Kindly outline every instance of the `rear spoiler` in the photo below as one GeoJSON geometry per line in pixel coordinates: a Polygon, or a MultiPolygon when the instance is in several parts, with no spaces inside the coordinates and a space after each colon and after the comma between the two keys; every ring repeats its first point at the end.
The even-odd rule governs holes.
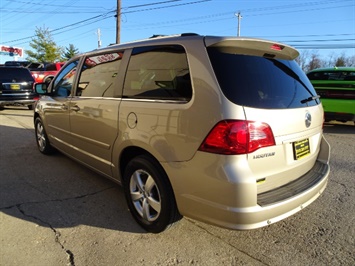
{"type": "Polygon", "coordinates": [[[240,54],[260,56],[270,58],[290,60],[294,60],[299,56],[299,52],[294,48],[285,44],[280,43],[267,40],[253,38],[235,37],[218,37],[206,36],[204,40],[206,47],[214,47],[219,48],[222,52],[236,54],[240,54]]]}

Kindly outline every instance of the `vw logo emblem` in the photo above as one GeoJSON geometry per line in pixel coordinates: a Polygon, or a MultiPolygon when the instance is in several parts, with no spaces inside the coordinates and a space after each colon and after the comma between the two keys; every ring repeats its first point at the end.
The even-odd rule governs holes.
{"type": "Polygon", "coordinates": [[[312,118],[310,113],[308,111],[305,116],[305,124],[307,128],[311,125],[311,122],[312,118]]]}

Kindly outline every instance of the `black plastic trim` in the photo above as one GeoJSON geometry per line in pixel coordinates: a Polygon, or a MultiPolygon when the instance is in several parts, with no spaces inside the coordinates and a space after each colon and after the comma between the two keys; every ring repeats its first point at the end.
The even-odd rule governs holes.
{"type": "Polygon", "coordinates": [[[263,207],[269,205],[286,200],[287,199],[296,196],[301,193],[311,188],[321,182],[328,171],[329,165],[323,163],[317,160],[315,164],[311,170],[301,177],[285,185],[275,189],[265,192],[258,194],[257,201],[258,205],[263,206],[263,207]]]}

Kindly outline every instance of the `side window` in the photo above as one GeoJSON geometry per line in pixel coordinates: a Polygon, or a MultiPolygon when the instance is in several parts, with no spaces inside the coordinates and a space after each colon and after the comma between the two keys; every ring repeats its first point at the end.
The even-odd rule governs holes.
{"type": "Polygon", "coordinates": [[[349,71],[319,71],[315,72],[311,72],[307,74],[307,75],[310,80],[327,80],[340,81],[355,80],[355,72],[349,71]]]}
{"type": "Polygon", "coordinates": [[[115,82],[117,82],[117,76],[123,54],[123,52],[116,52],[114,53],[97,55],[86,58],[80,75],[78,86],[76,93],[77,96],[90,97],[113,97],[114,95],[115,82]]]}
{"type": "Polygon", "coordinates": [[[77,67],[79,60],[77,60],[72,62],[63,69],[58,75],[53,82],[52,95],[55,96],[64,97],[68,97],[71,93],[72,88],[77,67]]]}
{"type": "Polygon", "coordinates": [[[46,71],[56,71],[56,67],[55,63],[51,64],[48,64],[46,67],[46,71]]]}
{"type": "Polygon", "coordinates": [[[192,96],[192,89],[189,70],[186,53],[183,47],[176,45],[170,45],[168,46],[154,46],[134,48],[130,59],[128,67],[124,86],[123,97],[130,98],[163,99],[168,99],[188,101],[192,96]]]}

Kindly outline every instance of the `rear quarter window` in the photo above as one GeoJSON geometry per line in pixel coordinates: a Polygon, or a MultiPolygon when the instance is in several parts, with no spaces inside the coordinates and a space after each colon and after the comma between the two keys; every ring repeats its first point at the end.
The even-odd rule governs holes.
{"type": "Polygon", "coordinates": [[[226,53],[219,50],[218,47],[211,47],[207,49],[216,77],[225,96],[234,103],[239,105],[257,108],[270,109],[301,108],[299,107],[311,106],[319,104],[319,100],[303,101],[310,97],[317,95],[311,83],[295,61],[281,60],[267,58],[256,56],[226,53]]]}
{"type": "Polygon", "coordinates": [[[134,48],[130,60],[127,71],[124,87],[123,96],[127,98],[153,99],[166,100],[178,100],[187,101],[191,99],[192,95],[192,89],[189,68],[185,51],[183,47],[176,45],[170,45],[168,46],[154,46],[134,48]]]}

